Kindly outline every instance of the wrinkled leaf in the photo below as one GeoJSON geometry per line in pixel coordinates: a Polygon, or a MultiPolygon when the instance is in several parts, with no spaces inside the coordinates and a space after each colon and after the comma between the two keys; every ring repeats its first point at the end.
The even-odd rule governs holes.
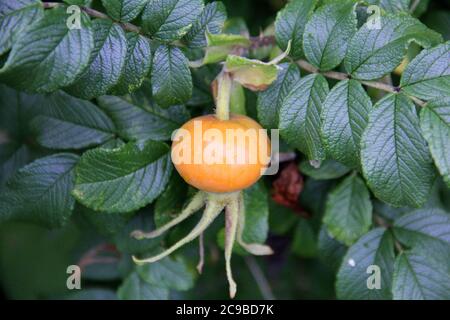
{"type": "Polygon", "coordinates": [[[349,41],[355,32],[357,23],[355,10],[356,4],[353,0],[346,0],[328,4],[320,7],[311,17],[305,27],[303,39],[303,45],[306,57],[312,64],[321,70],[330,70],[339,65],[344,58],[349,41]]]}
{"type": "Polygon", "coordinates": [[[402,76],[401,83],[402,90],[408,94],[427,100],[443,96],[443,95],[450,96],[450,41],[430,49],[425,49],[415,58],[411,62],[406,68],[402,76]]]}
{"type": "Polygon", "coordinates": [[[275,23],[275,34],[277,43],[282,50],[286,50],[290,39],[292,42],[292,46],[290,54],[294,59],[300,58],[302,54],[303,35],[306,23],[310,17],[316,5],[317,0],[291,0],[285,7],[285,8],[278,12],[275,23]]]}
{"type": "Polygon", "coordinates": [[[168,180],[172,168],[169,162],[168,151],[168,146],[163,143],[149,140],[147,141],[131,142],[117,149],[98,148],[85,152],[81,158],[76,168],[76,182],[73,194],[81,203],[91,209],[113,213],[133,211],[150,203],[162,192],[168,180]]]}
{"type": "Polygon", "coordinates": [[[71,86],[66,89],[69,93],[76,96],[88,100],[106,94],[118,81],[123,69],[127,52],[127,41],[123,29],[118,25],[106,19],[97,19],[92,22],[92,27],[94,34],[94,49],[90,58],[90,65],[85,71],[71,86]]]}
{"type": "Polygon", "coordinates": [[[343,259],[342,264],[337,275],[336,290],[339,299],[343,299],[386,300],[392,298],[391,288],[394,263],[394,241],[392,236],[389,232],[382,228],[378,228],[371,231],[358,240],[348,251],[343,259]],[[372,265],[376,265],[380,268],[381,284],[380,289],[369,289],[367,285],[371,274],[367,272],[367,268],[372,265]]]}
{"type": "Polygon", "coordinates": [[[361,146],[362,169],[369,186],[374,193],[376,197],[396,207],[404,206],[419,207],[426,201],[431,189],[435,175],[431,157],[427,148],[426,143],[420,132],[419,123],[414,104],[403,94],[390,94],[376,104],[369,116],[369,123],[362,137],[361,146]]]}
{"type": "Polygon", "coordinates": [[[74,174],[73,169],[78,160],[78,155],[63,153],[41,158],[29,164],[18,171],[1,190],[0,197],[0,220],[12,219],[28,221],[51,227],[59,227],[67,223],[74,207],[75,202],[70,193],[73,187],[74,174]]]}
{"type": "Polygon", "coordinates": [[[371,80],[380,78],[392,71],[401,63],[406,52],[407,47],[410,42],[414,41],[426,48],[437,44],[442,41],[441,35],[429,29],[416,19],[406,14],[386,15],[382,15],[379,20],[381,25],[379,29],[373,27],[370,21],[363,25],[357,32],[350,42],[345,59],[345,69],[355,78],[365,80],[371,80]]]}
{"type": "Polygon", "coordinates": [[[325,159],[325,152],[321,141],[320,132],[321,121],[320,116],[322,105],[329,91],[328,84],[325,78],[321,75],[317,74],[313,74],[302,78],[283,101],[280,111],[280,119],[279,126],[281,136],[291,145],[297,148],[307,155],[308,159],[313,160],[321,160],[325,159]]]}
{"type": "Polygon", "coordinates": [[[358,168],[360,165],[360,143],[362,134],[368,123],[369,113],[372,108],[372,102],[360,83],[355,80],[345,80],[340,82],[331,90],[322,106],[322,136],[324,144],[328,154],[334,159],[339,161],[348,166],[358,168]]]}
{"type": "Polygon", "coordinates": [[[332,235],[338,240],[348,245],[352,244],[360,237],[368,231],[372,223],[372,206],[369,192],[366,187],[364,181],[354,174],[341,182],[328,196],[325,213],[323,221],[331,235],[332,235]]]}
{"type": "Polygon", "coordinates": [[[101,144],[114,137],[115,128],[110,118],[100,109],[90,102],[72,97],[63,92],[58,92],[48,97],[46,105],[41,114],[34,119],[31,124],[37,140],[40,144],[48,148],[59,149],[78,149],[101,144]]]}
{"type": "Polygon", "coordinates": [[[46,10],[42,19],[37,21],[27,32],[23,32],[14,44],[5,64],[0,70],[0,79],[18,89],[33,92],[51,92],[61,87],[71,84],[85,70],[88,65],[91,53],[94,49],[93,34],[90,21],[87,15],[82,13],[80,17],[81,29],[67,29],[67,14],[64,7],[46,10]]]}

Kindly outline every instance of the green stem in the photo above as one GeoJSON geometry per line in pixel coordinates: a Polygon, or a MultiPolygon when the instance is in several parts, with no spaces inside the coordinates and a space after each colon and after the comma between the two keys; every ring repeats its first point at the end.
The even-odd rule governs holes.
{"type": "Polygon", "coordinates": [[[218,119],[223,120],[228,120],[230,112],[230,99],[232,84],[232,80],[230,76],[227,72],[222,72],[218,78],[218,87],[216,111],[216,115],[218,119]]]}

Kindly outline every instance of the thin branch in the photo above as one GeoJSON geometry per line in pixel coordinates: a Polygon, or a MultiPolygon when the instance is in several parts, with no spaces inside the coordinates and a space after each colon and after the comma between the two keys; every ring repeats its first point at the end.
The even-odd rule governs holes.
{"type": "Polygon", "coordinates": [[[421,0],[415,0],[411,5],[409,10],[411,14],[415,11],[420,3],[421,0]]]}
{"type": "MultiPolygon", "coordinates": [[[[313,73],[319,73],[328,78],[339,80],[343,80],[350,79],[349,75],[345,73],[339,72],[334,71],[322,72],[308,62],[304,60],[298,60],[297,63],[301,68],[308,72],[313,73]]],[[[384,91],[391,93],[397,93],[401,91],[401,88],[390,85],[382,82],[370,81],[359,81],[363,84],[369,87],[384,91]]],[[[416,104],[422,107],[427,103],[413,96],[409,96],[416,104]]]]}
{"type": "Polygon", "coordinates": [[[244,259],[248,267],[258,286],[262,295],[265,300],[276,300],[269,283],[260,267],[253,256],[245,256],[244,259]]]}
{"type": "MultiPolygon", "coordinates": [[[[350,79],[349,75],[345,73],[333,71],[321,72],[314,66],[305,60],[298,60],[297,63],[301,68],[310,73],[320,73],[324,76],[331,79],[339,80],[343,80],[350,79]]],[[[391,93],[397,93],[401,91],[401,88],[390,85],[382,82],[370,81],[359,81],[367,86],[383,91],[391,93]]],[[[275,36],[262,36],[258,37],[251,37],[250,39],[252,42],[252,47],[257,48],[262,46],[275,45],[276,41],[275,36]]],[[[409,96],[418,106],[424,107],[426,103],[423,101],[413,96],[409,96]]]]}
{"type": "Polygon", "coordinates": [[[386,228],[386,229],[391,227],[391,224],[382,217],[378,215],[374,215],[373,217],[375,224],[381,227],[386,228]]]}
{"type": "MultiPolygon", "coordinates": [[[[344,73],[332,71],[327,71],[329,72],[321,72],[321,74],[328,78],[334,79],[337,80],[344,80],[349,79],[348,75],[344,73]]],[[[298,60],[297,63],[301,68],[310,73],[319,73],[319,70],[314,66],[305,60],[298,60]]]]}
{"type": "MultiPolygon", "coordinates": [[[[118,21],[115,21],[110,17],[104,13],[98,11],[84,6],[79,6],[81,10],[90,16],[95,18],[104,19],[108,19],[118,23],[124,30],[131,32],[140,33],[141,29],[137,26],[130,23],[126,23],[118,21]]],[[[44,2],[43,5],[44,9],[49,9],[57,7],[57,6],[64,5],[63,3],[48,2],[44,2]]]]}
{"type": "Polygon", "coordinates": [[[114,246],[110,244],[106,243],[102,243],[87,251],[81,258],[78,263],[78,266],[83,270],[89,265],[96,264],[100,264],[115,263],[119,261],[118,255],[120,254],[114,246]],[[117,256],[102,256],[101,253],[106,252],[115,254],[117,256]]]}
{"type": "Polygon", "coordinates": [[[282,152],[278,153],[278,162],[281,163],[291,161],[296,159],[296,153],[294,152],[282,152]]]}
{"type": "Polygon", "coordinates": [[[265,36],[261,35],[261,36],[254,37],[250,37],[251,45],[251,49],[255,49],[263,47],[272,46],[275,44],[276,40],[275,41],[275,36],[265,36]]]}
{"type": "Polygon", "coordinates": [[[402,245],[396,240],[394,240],[394,244],[396,249],[398,252],[398,253],[402,253],[404,250],[402,245]]]}

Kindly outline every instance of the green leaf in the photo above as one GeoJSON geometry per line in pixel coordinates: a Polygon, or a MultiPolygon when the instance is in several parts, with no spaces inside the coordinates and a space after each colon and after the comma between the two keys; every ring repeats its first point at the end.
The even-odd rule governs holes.
{"type": "Polygon", "coordinates": [[[118,133],[121,137],[127,140],[142,140],[150,139],[159,141],[170,140],[171,134],[189,119],[189,114],[184,106],[174,106],[164,109],[154,104],[151,106],[141,107],[131,103],[123,98],[112,96],[103,96],[98,98],[99,105],[111,118],[117,127],[118,133]]]}
{"type": "Polygon", "coordinates": [[[323,224],[319,232],[318,245],[317,243],[318,249],[318,254],[320,259],[330,266],[333,271],[337,272],[342,262],[342,260],[347,250],[347,247],[332,237],[324,225],[323,224]]]}
{"type": "Polygon", "coordinates": [[[438,10],[434,10],[427,13],[424,20],[426,25],[432,29],[440,33],[443,37],[445,41],[450,40],[450,11],[442,9],[438,10]]]}
{"type": "Polygon", "coordinates": [[[312,74],[301,79],[284,100],[280,112],[280,119],[279,126],[281,135],[287,142],[307,155],[308,159],[313,160],[321,160],[325,159],[325,152],[321,141],[320,132],[321,121],[320,116],[322,105],[329,91],[328,84],[325,78],[319,74],[312,74]]]}
{"type": "Polygon", "coordinates": [[[406,245],[422,255],[434,258],[442,257],[447,263],[450,258],[450,216],[440,209],[420,209],[401,217],[394,222],[394,233],[396,238],[402,243],[406,245]]]}
{"type": "Polygon", "coordinates": [[[152,285],[146,282],[140,278],[137,272],[132,272],[124,281],[118,290],[117,294],[120,300],[169,300],[169,289],[158,286],[152,285]]]}
{"type": "Polygon", "coordinates": [[[350,172],[350,168],[347,167],[336,161],[327,159],[322,161],[320,167],[318,168],[313,167],[310,163],[310,161],[305,160],[301,162],[299,166],[301,173],[310,177],[316,180],[330,180],[339,178],[350,172]]]}
{"type": "Polygon", "coordinates": [[[323,221],[330,233],[338,240],[348,245],[352,244],[363,235],[367,233],[372,223],[372,206],[369,192],[366,187],[364,181],[354,174],[344,180],[330,193],[328,197],[323,221]]]}
{"type": "Polygon", "coordinates": [[[448,141],[448,137],[450,133],[450,120],[449,115],[450,101],[450,97],[443,97],[430,101],[421,111],[421,125],[422,131],[430,147],[434,159],[441,173],[448,184],[450,180],[449,176],[450,172],[450,160],[446,144],[448,141]]]}
{"type": "Polygon", "coordinates": [[[310,17],[316,5],[317,1],[315,0],[291,0],[285,7],[285,8],[278,12],[275,23],[275,35],[278,46],[283,50],[287,49],[289,41],[292,40],[290,55],[295,59],[300,58],[302,54],[302,49],[303,35],[306,23],[310,17]]]}
{"type": "Polygon", "coordinates": [[[222,2],[216,1],[206,5],[203,11],[194,23],[191,29],[185,36],[183,40],[187,43],[189,47],[194,48],[205,47],[207,43],[205,32],[212,34],[219,34],[222,30],[224,24],[227,17],[226,9],[222,2]]]}
{"type": "Polygon", "coordinates": [[[174,290],[183,291],[188,290],[194,286],[194,276],[193,271],[189,269],[185,262],[181,260],[176,260],[168,257],[156,262],[143,265],[136,268],[139,275],[145,282],[165,288],[176,289],[174,290]]]}
{"type": "Polygon", "coordinates": [[[230,94],[230,113],[246,115],[246,98],[245,91],[243,86],[236,82],[232,82],[230,94]]]}
{"type": "Polygon", "coordinates": [[[151,67],[152,59],[150,44],[148,39],[136,33],[128,32],[126,36],[128,47],[124,67],[117,83],[110,91],[117,95],[123,95],[132,92],[141,86],[144,80],[148,76],[151,67]]]}
{"type": "Polygon", "coordinates": [[[433,48],[424,50],[410,62],[403,73],[401,80],[401,86],[403,91],[408,94],[427,100],[444,96],[450,96],[450,41],[447,42],[433,48]]]}
{"type": "Polygon", "coordinates": [[[336,184],[336,181],[315,180],[311,178],[312,179],[306,179],[303,190],[300,194],[299,200],[303,208],[315,216],[319,217],[323,215],[325,208],[326,200],[329,193],[336,184]]]}
{"type": "Polygon", "coordinates": [[[448,186],[450,187],[450,97],[446,97],[431,101],[421,110],[420,117],[420,124],[422,132],[429,146],[430,151],[436,165],[448,186]]]}
{"type": "Polygon", "coordinates": [[[332,158],[337,160],[350,167],[358,168],[360,165],[360,143],[361,137],[368,123],[369,113],[372,108],[372,102],[360,83],[355,80],[345,80],[340,82],[331,90],[322,106],[322,139],[327,152],[332,158]]]}
{"type": "Polygon", "coordinates": [[[387,221],[392,221],[401,216],[413,210],[416,210],[413,208],[408,207],[404,207],[396,208],[391,206],[382,201],[377,199],[373,199],[373,209],[374,214],[380,216],[380,217],[389,220],[387,221]]]}
{"type": "Polygon", "coordinates": [[[0,56],[9,50],[10,50],[13,44],[21,34],[25,32],[25,31],[31,23],[40,19],[43,15],[43,9],[40,1],[34,0],[10,0],[0,2],[0,28],[2,31],[0,34],[0,56]]]}
{"type": "Polygon", "coordinates": [[[347,71],[356,79],[369,80],[378,79],[391,72],[402,62],[408,45],[412,40],[426,48],[437,44],[442,41],[442,37],[437,33],[429,29],[418,20],[407,14],[388,15],[382,15],[379,20],[381,25],[380,29],[373,28],[372,21],[367,22],[359,29],[350,42],[348,48],[344,63],[347,71]]]}
{"type": "Polygon", "coordinates": [[[143,254],[150,252],[156,252],[160,245],[161,238],[153,239],[145,239],[139,240],[129,235],[135,230],[140,230],[149,231],[155,229],[155,226],[153,222],[153,212],[151,208],[147,207],[142,209],[129,221],[125,227],[119,230],[114,236],[114,244],[116,245],[120,252],[136,255],[143,254]]]}
{"type": "Polygon", "coordinates": [[[345,56],[348,43],[356,31],[357,22],[355,9],[356,5],[355,1],[351,0],[346,0],[322,6],[312,15],[305,27],[303,39],[303,46],[305,55],[310,62],[319,69],[324,71],[333,69],[341,63],[345,56]]]}
{"type": "Polygon", "coordinates": [[[232,76],[233,80],[241,84],[241,85],[254,91],[259,91],[264,90],[277,79],[279,67],[273,64],[262,62],[258,60],[249,59],[244,57],[233,55],[228,55],[225,64],[225,68],[232,76]]]}
{"type": "Polygon", "coordinates": [[[29,162],[30,158],[30,149],[25,144],[21,144],[14,142],[8,142],[0,144],[0,187],[4,185],[5,183],[16,171],[29,162]]]}
{"type": "Polygon", "coordinates": [[[192,94],[192,89],[193,87],[191,74],[187,59],[179,48],[162,45],[156,49],[153,60],[153,67],[151,73],[152,92],[156,102],[163,107],[179,104],[183,104],[189,100],[192,94]]]}
{"type": "Polygon", "coordinates": [[[84,205],[91,209],[113,213],[133,211],[150,203],[162,192],[170,176],[171,168],[168,152],[170,148],[164,143],[149,140],[145,141],[131,142],[117,149],[110,149],[98,148],[85,152],[81,158],[76,168],[76,184],[72,194],[84,205]]]}
{"type": "Polygon", "coordinates": [[[236,46],[244,47],[246,48],[250,46],[251,42],[247,37],[241,35],[231,34],[212,34],[207,31],[206,36],[207,46],[204,58],[203,59],[202,64],[209,64],[216,63],[222,61],[226,59],[228,55],[232,53],[236,46]]]}
{"type": "Polygon", "coordinates": [[[276,235],[285,235],[293,229],[298,221],[298,216],[295,215],[292,210],[273,201],[273,199],[269,198],[269,225],[271,234],[276,235]]]}
{"type": "Polygon", "coordinates": [[[268,191],[263,182],[259,181],[250,187],[244,190],[245,223],[245,226],[243,234],[243,240],[248,243],[263,243],[267,240],[269,226],[268,225],[269,208],[268,205],[268,191]]]}
{"type": "Polygon", "coordinates": [[[343,299],[386,300],[392,298],[391,287],[395,256],[394,253],[394,241],[392,236],[389,232],[382,228],[376,228],[365,235],[356,242],[348,251],[344,258],[341,266],[337,275],[336,290],[339,299],[343,299]],[[372,265],[380,267],[381,285],[380,289],[368,289],[367,282],[371,274],[367,272],[367,268],[372,265]]]}
{"type": "Polygon", "coordinates": [[[193,24],[202,11],[204,5],[202,0],[152,0],[147,2],[147,4],[142,14],[142,26],[144,31],[157,40],[168,42],[181,39],[191,28],[193,24]]]}
{"type": "Polygon", "coordinates": [[[47,99],[44,95],[34,94],[28,94],[13,89],[4,85],[0,84],[0,127],[7,135],[11,139],[18,141],[25,141],[29,133],[29,121],[41,112],[45,107],[47,99]]]}
{"type": "Polygon", "coordinates": [[[90,65],[85,71],[67,90],[71,94],[87,100],[106,94],[118,81],[123,69],[127,52],[127,41],[123,29],[118,25],[106,19],[97,19],[92,22],[92,28],[94,31],[94,49],[90,58],[90,65]]]}
{"type": "Polygon", "coordinates": [[[289,93],[300,79],[300,71],[296,64],[288,63],[279,64],[280,70],[276,80],[264,91],[258,94],[257,106],[258,118],[263,126],[267,128],[278,128],[279,111],[282,105],[284,99],[289,93]]]}
{"type": "Polygon", "coordinates": [[[414,104],[403,94],[390,94],[376,104],[369,116],[369,123],[362,137],[361,146],[362,169],[369,186],[374,193],[376,197],[396,207],[406,206],[419,207],[425,203],[432,187],[435,175],[431,157],[427,148],[426,143],[420,132],[419,123],[414,104]]]}
{"type": "Polygon", "coordinates": [[[241,17],[231,17],[226,20],[223,29],[223,33],[241,35],[249,36],[249,32],[247,24],[243,18],[241,17]]]}
{"type": "Polygon", "coordinates": [[[393,297],[397,300],[446,300],[450,299],[450,267],[448,265],[442,265],[436,264],[433,260],[415,253],[407,252],[402,252],[397,258],[395,264],[393,280],[393,297]]]}
{"type": "Polygon", "coordinates": [[[113,123],[103,111],[89,101],[81,100],[73,97],[63,92],[58,92],[48,97],[46,108],[31,122],[31,126],[36,136],[38,143],[48,148],[59,149],[79,149],[99,145],[114,137],[115,128],[113,123]]]}
{"type": "Polygon", "coordinates": [[[302,219],[298,221],[296,229],[295,229],[291,247],[293,252],[297,255],[306,258],[311,258],[316,257],[317,253],[317,240],[311,225],[308,221],[302,219]]]}
{"type": "Polygon", "coordinates": [[[188,186],[176,171],[173,171],[172,175],[165,190],[161,195],[155,202],[155,211],[154,218],[156,226],[160,227],[164,225],[176,217],[182,210],[184,202],[185,202],[188,190],[188,186]]]}
{"type": "Polygon", "coordinates": [[[110,236],[116,234],[126,227],[127,224],[131,218],[135,214],[132,212],[112,214],[103,212],[95,211],[85,207],[78,204],[76,208],[76,212],[79,212],[88,222],[94,226],[96,231],[100,234],[106,236],[110,236]]]}
{"type": "Polygon", "coordinates": [[[44,17],[35,23],[25,32],[21,33],[20,37],[16,40],[5,64],[0,70],[0,79],[10,85],[22,90],[42,92],[51,92],[61,87],[71,84],[88,66],[90,54],[94,48],[93,41],[93,34],[90,21],[86,14],[81,13],[81,29],[69,29],[66,24],[68,16],[64,7],[44,11],[44,17]]]}
{"type": "Polygon", "coordinates": [[[77,155],[65,153],[61,153],[38,159],[19,170],[7,183],[2,189],[0,197],[0,220],[10,219],[30,221],[50,227],[59,227],[65,224],[72,213],[74,206],[74,200],[70,194],[73,187],[74,174],[73,169],[78,159],[77,155]]]}
{"type": "Polygon", "coordinates": [[[139,14],[144,8],[148,0],[101,0],[102,4],[105,8],[108,15],[113,19],[117,21],[121,21],[128,22],[136,18],[139,14]]]}

